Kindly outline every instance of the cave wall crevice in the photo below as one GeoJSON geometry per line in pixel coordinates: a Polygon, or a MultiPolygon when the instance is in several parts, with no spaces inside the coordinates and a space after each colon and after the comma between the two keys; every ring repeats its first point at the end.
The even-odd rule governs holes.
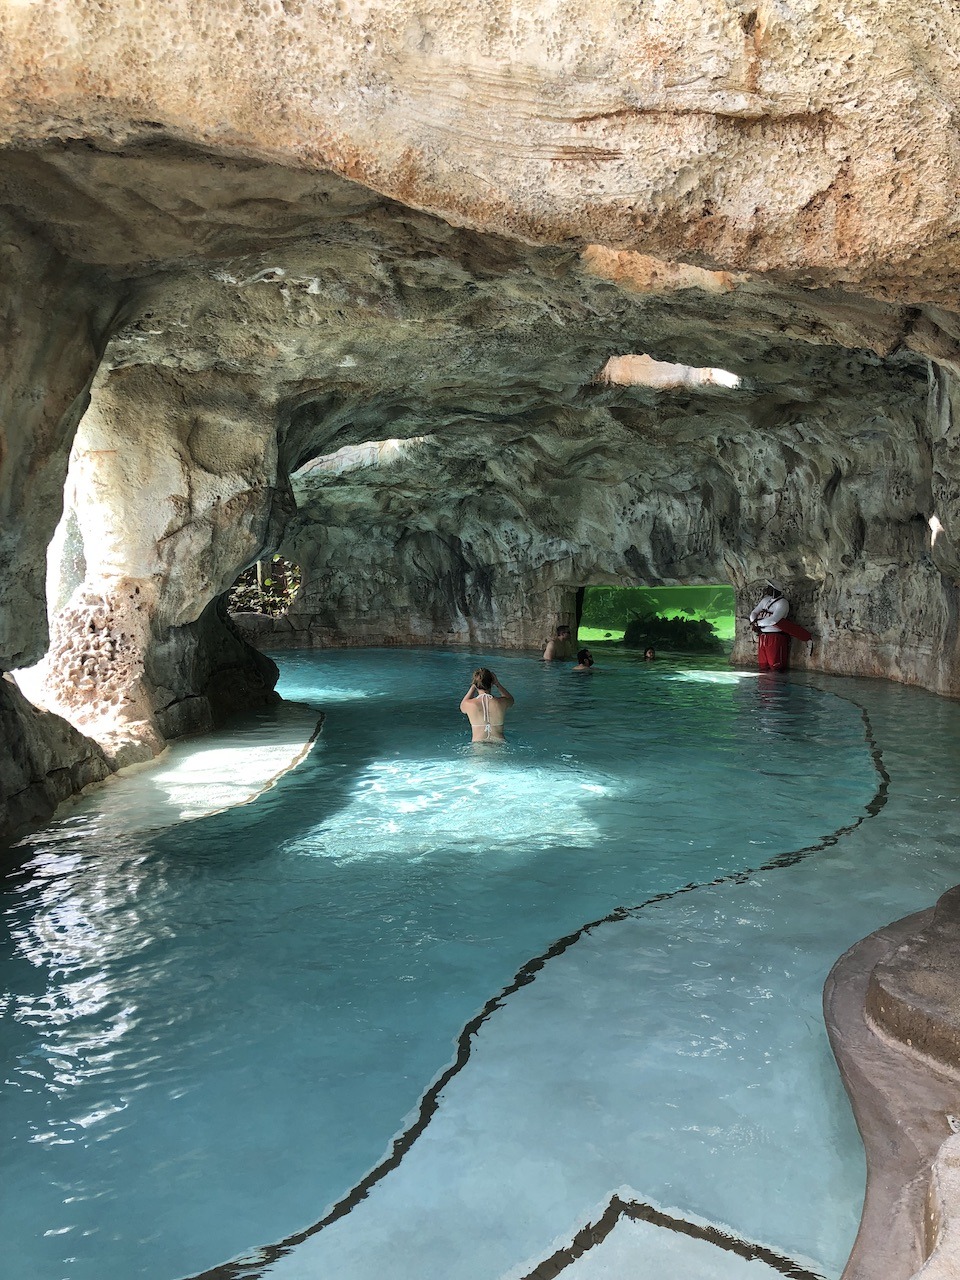
{"type": "Polygon", "coordinates": [[[110,334],[119,322],[127,291],[98,272],[62,257],[36,229],[0,207],[0,508],[0,670],[10,670],[37,662],[46,648],[47,626],[44,602],[45,554],[61,512],[68,460],[73,436],[89,402],[91,385],[110,334]]]}

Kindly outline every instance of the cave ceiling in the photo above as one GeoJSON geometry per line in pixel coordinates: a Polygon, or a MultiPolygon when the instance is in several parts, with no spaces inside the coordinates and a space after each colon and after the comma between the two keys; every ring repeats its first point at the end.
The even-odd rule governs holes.
{"type": "MultiPolygon", "coordinates": [[[[388,438],[431,436],[426,456],[449,450],[448,470],[462,457],[528,449],[563,456],[562,467],[582,467],[639,477],[645,465],[662,472],[678,450],[695,451],[697,441],[781,433],[800,421],[828,441],[832,419],[842,440],[851,401],[891,407],[922,394],[923,352],[933,343],[951,357],[954,345],[948,315],[836,291],[800,289],[789,281],[666,263],[642,254],[582,244],[534,245],[460,227],[386,199],[340,177],[205,153],[165,137],[130,147],[65,144],[7,152],[0,170],[0,205],[114,292],[122,317],[109,340],[98,378],[134,386],[141,401],[152,377],[202,403],[209,388],[231,381],[275,419],[287,471],[344,446],[388,438]],[[609,356],[643,352],[665,360],[729,370],[742,378],[741,388],[673,391],[604,385],[598,378],[609,356]]],[[[424,478],[424,498],[436,493],[437,471],[424,478]]],[[[393,483],[371,471],[366,483],[393,483]]]]}

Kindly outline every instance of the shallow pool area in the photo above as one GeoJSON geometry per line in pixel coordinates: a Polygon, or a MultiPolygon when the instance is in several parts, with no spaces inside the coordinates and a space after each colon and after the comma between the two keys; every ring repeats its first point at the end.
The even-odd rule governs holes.
{"type": "Polygon", "coordinates": [[[723,665],[642,661],[607,649],[589,676],[524,656],[417,650],[289,653],[280,657],[284,697],[326,714],[324,733],[302,761],[251,802],[188,820],[134,819],[150,770],[97,793],[10,853],[4,896],[3,1077],[0,1111],[6,1187],[0,1225],[19,1274],[45,1280],[283,1276],[298,1280],[530,1276],[551,1258],[575,1280],[607,1275],[676,1276],[839,1275],[856,1230],[864,1179],[863,1154],[819,1012],[822,983],[837,956],[864,934],[931,901],[960,878],[960,706],[918,691],[872,681],[763,677],[723,665]],[[483,658],[516,696],[505,747],[470,746],[458,702],[483,658]],[[593,1249],[571,1248],[581,1230],[610,1212],[627,1205],[593,1249]]]}

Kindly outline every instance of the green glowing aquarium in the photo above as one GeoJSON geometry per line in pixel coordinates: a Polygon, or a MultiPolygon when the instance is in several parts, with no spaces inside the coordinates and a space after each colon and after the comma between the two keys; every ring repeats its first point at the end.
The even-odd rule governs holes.
{"type": "Polygon", "coordinates": [[[694,652],[723,652],[733,644],[735,619],[735,593],[729,585],[641,587],[589,586],[584,589],[577,641],[588,644],[614,641],[635,648],[677,649],[694,652]]]}

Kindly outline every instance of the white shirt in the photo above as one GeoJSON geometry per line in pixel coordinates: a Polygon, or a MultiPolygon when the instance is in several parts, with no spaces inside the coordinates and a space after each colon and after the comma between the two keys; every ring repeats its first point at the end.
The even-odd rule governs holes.
{"type": "Polygon", "coordinates": [[[769,594],[764,596],[750,614],[750,623],[756,623],[764,633],[781,633],[777,623],[788,615],[789,609],[789,601],[783,597],[776,598],[769,594]]]}

